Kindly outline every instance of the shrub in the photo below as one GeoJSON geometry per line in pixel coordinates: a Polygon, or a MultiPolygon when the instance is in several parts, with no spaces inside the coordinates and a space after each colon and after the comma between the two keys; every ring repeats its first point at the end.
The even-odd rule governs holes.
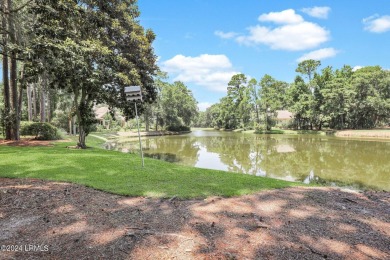
{"type": "Polygon", "coordinates": [[[40,140],[56,140],[61,139],[61,135],[57,128],[52,125],[48,123],[30,122],[21,122],[20,134],[25,136],[26,135],[31,135],[35,136],[35,139],[40,140]]]}
{"type": "Polygon", "coordinates": [[[100,124],[97,124],[96,129],[97,132],[104,132],[102,131],[106,130],[104,126],[100,124]]]}
{"type": "Polygon", "coordinates": [[[179,132],[186,131],[190,131],[190,127],[182,125],[178,126],[169,126],[165,129],[168,131],[179,132]]]}
{"type": "Polygon", "coordinates": [[[285,121],[279,122],[275,125],[282,129],[286,129],[293,128],[293,124],[290,122],[291,120],[287,121],[285,121]]]}

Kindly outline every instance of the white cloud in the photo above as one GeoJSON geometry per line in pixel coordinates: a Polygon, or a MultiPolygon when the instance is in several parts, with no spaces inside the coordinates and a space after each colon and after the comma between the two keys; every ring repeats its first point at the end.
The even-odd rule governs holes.
{"type": "Polygon", "coordinates": [[[292,9],[288,9],[280,12],[271,12],[267,14],[263,14],[259,16],[258,20],[264,22],[273,22],[279,24],[295,24],[300,23],[304,21],[301,15],[296,14],[294,10],[292,9]]]}
{"type": "Polygon", "coordinates": [[[318,25],[310,22],[303,21],[302,23],[284,25],[273,29],[259,25],[249,28],[249,36],[240,36],[236,38],[237,42],[247,45],[265,44],[269,46],[273,49],[296,51],[314,48],[329,40],[329,32],[318,25]]]}
{"type": "Polygon", "coordinates": [[[316,7],[318,6],[310,8],[305,8],[301,9],[301,11],[313,17],[319,18],[322,19],[327,19],[328,17],[328,15],[331,10],[331,8],[329,7],[316,7]]]}
{"type": "Polygon", "coordinates": [[[216,31],[213,33],[217,36],[218,36],[223,39],[230,39],[236,37],[238,34],[234,32],[225,32],[227,33],[220,31],[216,31]]]}
{"type": "Polygon", "coordinates": [[[213,103],[205,102],[204,102],[200,102],[202,103],[198,103],[199,112],[200,111],[207,111],[205,110],[213,105],[213,103]]]}
{"type": "Polygon", "coordinates": [[[194,83],[198,85],[203,86],[213,91],[218,91],[222,92],[226,91],[228,82],[229,82],[232,76],[239,73],[233,70],[233,67],[229,59],[224,55],[217,55],[203,54],[196,57],[177,55],[170,59],[162,63],[162,69],[174,76],[174,81],[181,81],[185,83],[194,83]]]}
{"type": "Polygon", "coordinates": [[[353,72],[354,70],[354,72],[364,67],[362,66],[356,65],[358,66],[354,66],[352,69],[353,72]]]}
{"type": "Polygon", "coordinates": [[[329,31],[315,23],[306,21],[292,9],[288,9],[280,12],[272,12],[260,15],[258,20],[261,22],[272,22],[278,25],[274,26],[267,26],[259,25],[248,27],[249,34],[235,37],[234,38],[238,43],[250,46],[263,44],[268,46],[272,49],[295,51],[305,50],[318,47],[321,44],[329,40],[329,31]]]}
{"type": "Polygon", "coordinates": [[[376,33],[381,33],[385,32],[390,31],[390,16],[388,15],[380,16],[376,14],[376,15],[371,16],[363,19],[363,22],[365,25],[364,29],[371,32],[376,33]]]}
{"type": "Polygon", "coordinates": [[[333,48],[324,48],[322,49],[317,50],[307,53],[304,54],[304,55],[297,59],[297,62],[302,62],[302,61],[311,59],[316,60],[322,60],[324,59],[333,57],[337,55],[338,51],[333,48]]]}

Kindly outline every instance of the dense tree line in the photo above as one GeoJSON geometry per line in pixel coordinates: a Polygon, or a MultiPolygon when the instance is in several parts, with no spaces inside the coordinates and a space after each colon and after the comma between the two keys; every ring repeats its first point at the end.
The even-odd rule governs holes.
{"type": "Polygon", "coordinates": [[[166,74],[161,72],[155,79],[155,84],[157,91],[157,97],[154,103],[147,105],[144,111],[144,118],[147,132],[150,130],[150,125],[154,125],[154,130],[158,131],[163,129],[173,131],[185,131],[190,130],[190,127],[198,116],[198,111],[197,102],[192,93],[185,84],[179,81],[172,83],[166,82],[167,76],[166,74]]]}
{"type": "Polygon", "coordinates": [[[124,87],[130,85],[141,85],[145,103],[152,103],[156,98],[157,93],[153,80],[158,69],[152,46],[155,35],[151,30],[144,30],[137,20],[140,14],[135,0],[112,0],[108,1],[98,0],[3,0],[0,7],[1,20],[0,35],[1,39],[0,50],[3,62],[3,79],[1,121],[6,139],[18,140],[20,136],[19,129],[22,116],[23,100],[26,99],[28,119],[33,120],[39,112],[41,121],[51,121],[51,115],[57,107],[57,101],[62,100],[66,104],[68,117],[76,117],[79,133],[78,147],[85,148],[85,138],[95,121],[95,116],[92,110],[94,104],[104,103],[112,108],[116,107],[122,109],[127,117],[134,117],[133,104],[126,102],[124,87]],[[53,93],[63,92],[62,98],[53,93]],[[51,105],[50,101],[55,101],[56,105],[51,105]]]}
{"type": "Polygon", "coordinates": [[[276,110],[288,110],[293,113],[293,118],[287,127],[298,129],[314,129],[321,130],[324,126],[334,129],[342,129],[346,128],[355,129],[372,128],[389,124],[390,120],[390,71],[377,66],[364,67],[355,71],[349,66],[345,66],[340,69],[334,69],[328,66],[317,73],[320,61],[308,60],[299,63],[296,72],[302,74],[296,76],[294,82],[290,83],[279,81],[269,75],[265,75],[257,82],[254,78],[248,81],[244,74],[234,75],[227,87],[227,95],[220,99],[219,103],[213,105],[199,115],[196,125],[203,127],[212,127],[229,129],[244,128],[271,129],[277,115],[276,110]]]}

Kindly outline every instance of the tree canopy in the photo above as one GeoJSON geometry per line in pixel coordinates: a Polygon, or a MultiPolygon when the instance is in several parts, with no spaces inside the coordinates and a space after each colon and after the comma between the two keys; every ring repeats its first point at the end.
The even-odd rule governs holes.
{"type": "Polygon", "coordinates": [[[327,67],[318,72],[316,71],[320,65],[319,61],[309,60],[298,63],[297,72],[308,77],[308,83],[298,74],[293,83],[279,81],[271,76],[266,74],[258,81],[251,79],[247,85],[247,76],[239,74],[233,76],[227,87],[227,95],[220,99],[219,103],[215,104],[206,110],[197,124],[204,126],[232,129],[240,128],[266,128],[270,130],[277,115],[277,110],[288,110],[294,114],[289,126],[298,129],[320,129],[324,126],[334,129],[340,129],[349,128],[354,129],[371,128],[390,123],[390,71],[385,70],[378,66],[365,67],[353,72],[352,67],[347,65],[335,70],[331,67],[327,67]]]}
{"type": "MultiPolygon", "coordinates": [[[[97,0],[36,0],[27,2],[25,8],[26,16],[31,17],[29,25],[29,43],[25,46],[12,40],[12,33],[8,33],[2,50],[9,52],[12,58],[13,51],[19,50],[25,72],[25,82],[37,82],[40,78],[44,79],[48,88],[59,88],[73,94],[73,102],[79,130],[79,147],[86,148],[85,137],[89,132],[95,117],[91,109],[94,104],[103,103],[123,109],[129,117],[133,116],[133,105],[126,101],[124,87],[130,85],[138,85],[142,87],[143,95],[147,102],[153,102],[156,97],[156,91],[153,82],[153,78],[158,69],[152,45],[155,35],[151,30],[146,30],[142,27],[137,19],[140,14],[134,0],[113,0],[109,1],[97,0]]],[[[10,15],[3,12],[3,20],[10,19],[10,15]]],[[[10,5],[3,4],[3,8],[11,9],[10,5]]],[[[10,82],[14,81],[11,70],[10,82]]],[[[12,23],[8,22],[7,27],[12,27],[12,23]]],[[[8,57],[3,54],[3,61],[8,57]]],[[[19,79],[21,89],[24,87],[19,79]]],[[[7,0],[9,4],[14,1],[7,0]]]]}

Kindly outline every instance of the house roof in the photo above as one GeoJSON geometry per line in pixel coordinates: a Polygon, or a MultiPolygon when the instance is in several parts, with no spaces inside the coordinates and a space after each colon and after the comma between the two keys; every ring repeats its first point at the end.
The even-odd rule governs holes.
{"type": "Polygon", "coordinates": [[[108,107],[102,107],[95,109],[95,111],[96,119],[103,119],[103,117],[107,114],[109,110],[108,107]]]}
{"type": "MultiPolygon", "coordinates": [[[[103,120],[105,115],[110,112],[108,107],[101,107],[99,108],[94,108],[95,115],[97,120],[103,120]]],[[[117,113],[115,113],[115,116],[117,120],[125,121],[125,117],[117,113]]]]}
{"type": "Polygon", "coordinates": [[[285,110],[278,110],[276,111],[277,113],[277,120],[289,120],[293,118],[293,113],[289,112],[291,111],[285,110]]]}

